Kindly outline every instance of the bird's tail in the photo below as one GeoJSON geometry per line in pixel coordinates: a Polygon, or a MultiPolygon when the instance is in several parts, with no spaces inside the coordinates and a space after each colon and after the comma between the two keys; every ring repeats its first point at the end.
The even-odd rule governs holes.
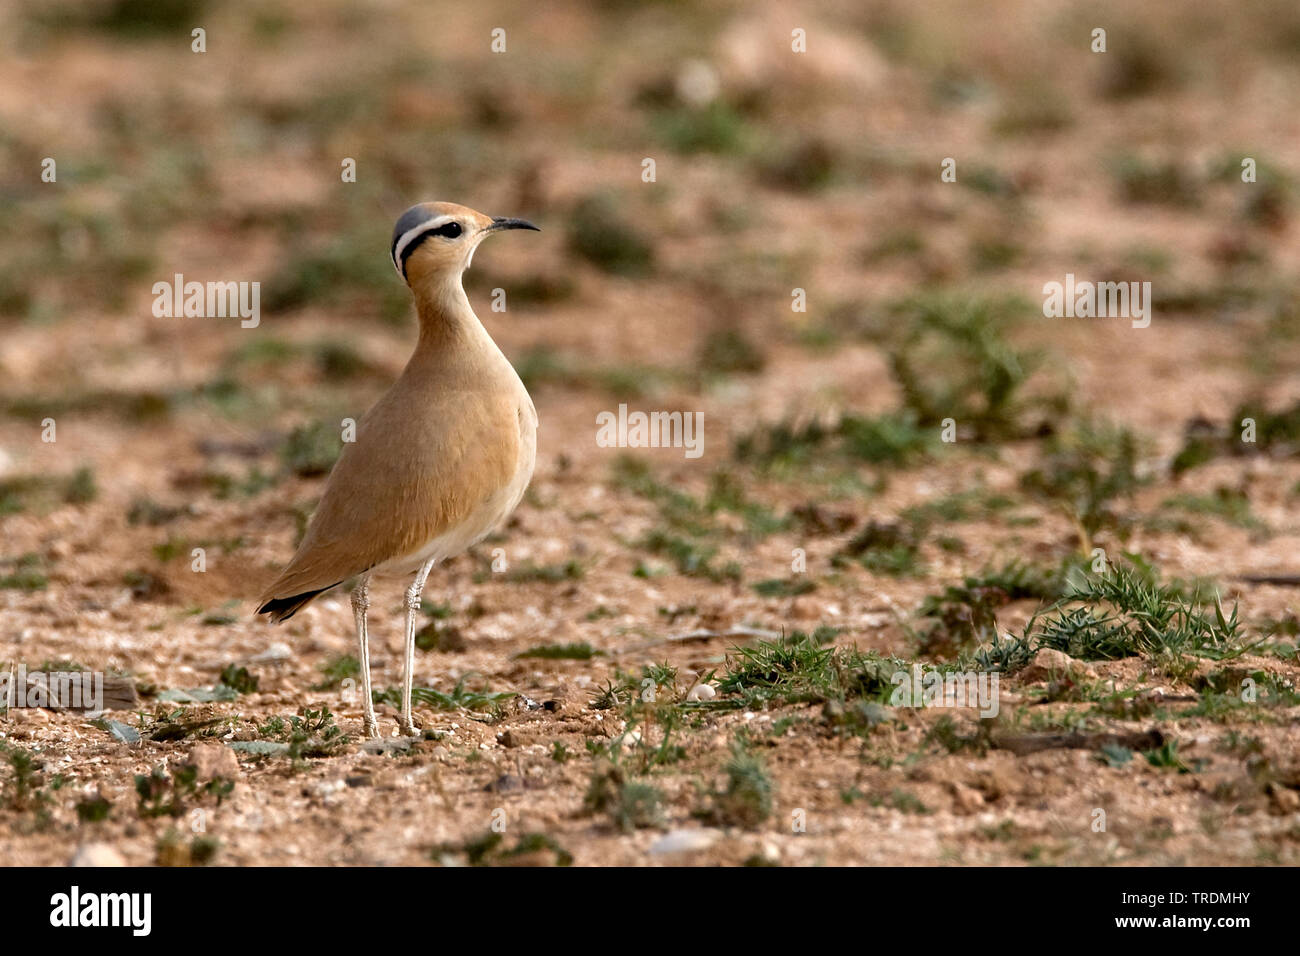
{"type": "Polygon", "coordinates": [[[342,582],[336,582],[336,584],[321,588],[302,592],[291,596],[264,599],[256,613],[268,615],[272,623],[278,623],[292,617],[296,612],[322,593],[342,582]]]}

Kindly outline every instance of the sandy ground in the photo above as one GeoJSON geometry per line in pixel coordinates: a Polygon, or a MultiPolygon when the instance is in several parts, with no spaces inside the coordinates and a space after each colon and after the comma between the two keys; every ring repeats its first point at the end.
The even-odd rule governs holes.
{"type": "MultiPolygon", "coordinates": [[[[17,228],[4,240],[0,347],[0,660],[128,675],[140,702],[106,716],[144,739],[70,711],[13,707],[0,718],[0,861],[60,865],[72,859],[229,865],[495,863],[656,864],[1293,864],[1300,862],[1299,706],[1203,708],[1206,675],[1257,673],[1294,688],[1296,588],[1248,576],[1297,574],[1297,451],[1221,456],[1179,477],[1168,470],[1191,421],[1225,422],[1244,402],[1278,411],[1300,400],[1294,199],[1297,147],[1295,14],[1212,3],[1175,25],[1125,9],[998,2],[965,28],[951,3],[654,8],[506,5],[442,11],[411,1],[359,16],[344,3],[277,3],[252,19],[217,4],[135,32],[102,20],[52,22],[28,4],[6,13],[3,206],[17,228]],[[1099,418],[1136,430],[1149,479],[1093,538],[1110,558],[1136,553],[1170,579],[1210,578],[1243,618],[1243,657],[1078,661],[1077,685],[1107,687],[1139,702],[1115,713],[1035,668],[1001,678],[999,720],[983,729],[973,708],[892,708],[867,731],[846,733],[823,701],[751,709],[682,705],[698,679],[717,683],[755,634],[839,629],[829,644],[931,664],[945,659],[916,640],[924,598],[1012,558],[1052,568],[1079,548],[1069,515],[1019,482],[1048,452],[1033,432],[936,448],[899,466],[848,460],[821,447],[798,466],[768,471],[733,454],[737,440],[773,422],[887,413],[904,400],[888,360],[900,302],[917,293],[1020,302],[1001,316],[1007,341],[1043,357],[1025,392],[1069,396],[1048,431],[1099,418]],[[544,233],[485,245],[467,278],[477,313],[529,382],[541,422],[537,473],[525,502],[499,535],[433,572],[420,622],[441,636],[416,656],[416,686],[503,695],[485,706],[418,706],[424,738],[363,745],[355,683],[325,687],[324,669],[355,651],[346,590],[332,592],[277,629],[253,618],[253,599],[291,554],[324,476],[297,474],[282,450],[295,427],[360,415],[403,367],[414,333],[404,290],[383,261],[389,224],[409,202],[433,197],[538,221],[544,233]],[[625,479],[629,454],[656,483],[704,501],[721,473],[781,526],[760,529],[742,505],[702,516],[718,579],[685,574],[644,542],[666,522],[663,502],[625,479]],[[832,559],[866,527],[974,488],[1010,497],[1011,509],[936,524],[919,545],[919,567],[898,576],[832,559]],[[150,287],[173,276],[259,280],[274,294],[255,330],[228,319],[154,318],[150,287]],[[1149,329],[1118,319],[1043,319],[1042,286],[1067,274],[1152,281],[1158,305],[1149,329]],[[619,406],[703,412],[705,455],[599,447],[595,416],[619,406]],[[605,194],[654,250],[648,272],[612,274],[575,249],[582,199],[605,194]],[[688,95],[715,80],[729,114],[688,136],[655,105],[688,95]],[[649,706],[599,707],[603,687],[664,662],[677,670],[649,706]],[[722,813],[736,746],[762,765],[761,813],[722,813]],[[772,173],[792,146],[815,141],[833,158],[826,183],[772,173]],[[1253,519],[1179,511],[1169,500],[1220,490],[1238,492],[1253,519]],[[624,820],[598,797],[627,783],[656,791],[654,812],[624,820]],[[178,701],[175,692],[214,687],[228,665],[245,666],[251,683],[217,701],[178,701]],[[752,586],[789,573],[801,550],[812,591],[768,597],[752,586]],[[736,330],[759,360],[728,366],[707,349],[736,330]],[[325,707],[337,728],[294,736],[290,719],[325,707]],[[589,645],[589,660],[519,657],[543,645],[589,645]],[[1176,767],[1145,759],[1142,741],[1176,742],[1176,767]],[[1095,18],[1109,26],[1110,53],[1087,51],[1095,18]],[[189,52],[191,20],[208,29],[209,53],[189,52]],[[809,54],[789,52],[791,24],[809,31],[809,54]],[[1240,157],[1258,158],[1260,182],[1239,182],[1240,157]],[[1131,743],[1132,760],[1106,761],[1105,742],[1131,743]],[[44,156],[59,158],[58,185],[38,181],[44,156]],[[490,29],[507,27],[508,54],[490,52],[490,29]],[[359,157],[358,183],[337,180],[346,156],[359,157]],[[1147,176],[1117,172],[1136,157],[1153,165],[1147,176]],[[807,290],[808,313],[790,312],[793,288],[807,290]],[[958,182],[940,181],[943,158],[957,158],[958,182]],[[94,477],[90,494],[68,484],[83,467],[94,477]],[[640,181],[644,157],[657,159],[658,182],[640,181]],[[505,315],[489,308],[497,286],[511,298],[505,315]],[[342,343],[342,358],[321,359],[320,343],[342,343]]],[[[371,636],[377,687],[399,683],[402,581],[372,588],[371,636]]],[[[1019,634],[1037,602],[998,607],[998,631],[1019,634]]],[[[395,734],[394,708],[380,704],[384,734],[395,734]]],[[[794,152],[796,174],[818,161],[794,152]]]]}

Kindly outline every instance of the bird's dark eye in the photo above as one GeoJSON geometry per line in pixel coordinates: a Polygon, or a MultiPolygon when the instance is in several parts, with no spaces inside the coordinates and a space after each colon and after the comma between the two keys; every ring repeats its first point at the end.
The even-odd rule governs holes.
{"type": "Polygon", "coordinates": [[[453,221],[447,223],[436,230],[434,230],[434,234],[453,239],[461,235],[462,231],[462,226],[457,222],[453,221]]]}

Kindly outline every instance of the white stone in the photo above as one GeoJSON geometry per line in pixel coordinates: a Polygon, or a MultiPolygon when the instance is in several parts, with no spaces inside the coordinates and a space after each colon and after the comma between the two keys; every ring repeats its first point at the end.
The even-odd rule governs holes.
{"type": "Polygon", "coordinates": [[[718,831],[707,829],[674,829],[663,835],[650,846],[649,853],[653,855],[663,855],[704,850],[712,846],[722,836],[718,831]]]}
{"type": "Polygon", "coordinates": [[[118,851],[110,845],[105,843],[88,843],[78,847],[68,865],[72,867],[123,867],[127,865],[126,861],[118,851]]]}

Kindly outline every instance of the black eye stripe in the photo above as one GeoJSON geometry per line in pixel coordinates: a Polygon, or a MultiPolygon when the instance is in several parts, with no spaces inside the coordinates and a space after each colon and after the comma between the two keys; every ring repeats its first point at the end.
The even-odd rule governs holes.
{"type": "Polygon", "coordinates": [[[463,230],[459,222],[451,221],[435,228],[431,228],[420,233],[408,242],[401,252],[399,264],[403,277],[406,273],[406,262],[413,252],[429,237],[436,236],[447,238],[457,238],[463,230]]]}

